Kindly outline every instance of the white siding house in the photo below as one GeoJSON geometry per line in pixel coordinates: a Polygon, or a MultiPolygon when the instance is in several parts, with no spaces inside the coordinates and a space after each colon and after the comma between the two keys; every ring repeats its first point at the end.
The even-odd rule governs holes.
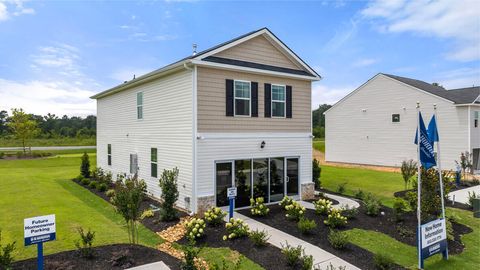
{"type": "Polygon", "coordinates": [[[402,161],[408,159],[417,159],[417,148],[413,142],[417,123],[417,101],[419,103],[426,126],[434,112],[434,104],[437,109],[437,121],[441,146],[441,159],[442,167],[446,169],[455,169],[455,160],[458,160],[461,152],[468,151],[474,154],[476,169],[480,169],[479,159],[480,139],[479,127],[475,125],[474,118],[480,109],[480,87],[449,90],[417,80],[386,74],[378,74],[337,103],[325,113],[326,125],[326,162],[335,162],[399,167],[402,161]]]}
{"type": "Polygon", "coordinates": [[[193,212],[201,212],[213,205],[224,206],[226,202],[226,188],[236,186],[238,190],[236,207],[247,206],[249,198],[262,196],[269,202],[281,200],[285,195],[308,198],[313,196],[311,138],[311,83],[321,77],[265,27],[169,65],[93,96],[97,101],[97,166],[115,174],[137,175],[147,182],[149,195],[159,197],[161,193],[158,183],[161,172],[165,169],[179,168],[178,186],[180,194],[177,206],[193,212]]]}

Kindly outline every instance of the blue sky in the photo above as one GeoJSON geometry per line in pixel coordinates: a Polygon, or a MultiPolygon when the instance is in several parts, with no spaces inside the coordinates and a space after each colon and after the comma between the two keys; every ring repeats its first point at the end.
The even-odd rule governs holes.
{"type": "Polygon", "coordinates": [[[88,99],[91,95],[120,83],[177,60],[190,54],[192,43],[198,43],[199,51],[261,27],[267,27],[323,76],[323,80],[313,85],[313,108],[322,103],[332,104],[379,72],[390,73],[443,84],[446,88],[480,85],[480,1],[455,0],[447,1],[314,1],[270,2],[193,1],[89,2],[71,1],[20,1],[0,0],[0,110],[20,107],[29,112],[43,114],[50,113],[86,116],[95,112],[95,102],[88,99]]]}

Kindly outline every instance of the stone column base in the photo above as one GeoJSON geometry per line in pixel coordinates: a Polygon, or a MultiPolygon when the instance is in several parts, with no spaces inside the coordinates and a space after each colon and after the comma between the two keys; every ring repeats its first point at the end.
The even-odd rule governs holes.
{"type": "Polygon", "coordinates": [[[308,183],[305,183],[301,184],[301,199],[304,200],[309,200],[314,199],[315,194],[314,193],[315,189],[314,188],[314,183],[312,182],[308,183]]]}
{"type": "Polygon", "coordinates": [[[205,212],[212,207],[214,207],[216,203],[215,202],[215,196],[213,195],[209,196],[199,197],[197,199],[197,209],[196,213],[200,215],[203,215],[204,211],[205,212]]]}

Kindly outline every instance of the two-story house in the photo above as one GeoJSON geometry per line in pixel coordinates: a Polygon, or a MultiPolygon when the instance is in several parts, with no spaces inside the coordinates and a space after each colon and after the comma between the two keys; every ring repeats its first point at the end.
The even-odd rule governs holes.
{"type": "Polygon", "coordinates": [[[285,195],[306,198],[313,196],[311,134],[311,82],[321,79],[319,75],[272,33],[266,27],[208,49],[93,96],[97,101],[97,166],[115,173],[137,174],[147,182],[149,194],[157,198],[161,193],[158,182],[162,169],[179,168],[178,186],[180,195],[177,205],[192,212],[201,212],[210,206],[227,206],[227,187],[237,186],[236,208],[248,206],[250,197],[264,197],[268,203],[281,200],[285,195]]]}
{"type": "Polygon", "coordinates": [[[325,113],[326,125],[326,161],[336,162],[400,167],[402,161],[408,159],[417,160],[417,146],[413,143],[417,124],[417,102],[419,102],[425,124],[428,125],[436,105],[438,127],[440,139],[440,153],[442,169],[455,170],[461,153],[467,151],[472,154],[473,170],[480,173],[480,86],[446,90],[441,86],[414,79],[379,73],[342,99],[325,113]]]}

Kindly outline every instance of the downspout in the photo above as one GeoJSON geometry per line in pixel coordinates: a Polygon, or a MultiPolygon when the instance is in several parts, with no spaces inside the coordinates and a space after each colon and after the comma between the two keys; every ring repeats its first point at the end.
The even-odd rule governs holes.
{"type": "Polygon", "coordinates": [[[197,101],[196,97],[197,89],[197,69],[195,65],[193,68],[189,67],[187,62],[184,63],[184,68],[192,72],[192,166],[192,186],[191,207],[191,211],[190,215],[196,214],[197,206],[197,199],[196,192],[197,194],[196,171],[197,165],[196,156],[196,151],[197,145],[196,147],[197,139],[196,141],[197,111],[197,101]]]}
{"type": "Polygon", "coordinates": [[[471,125],[471,107],[469,104],[468,109],[468,152],[471,153],[473,152],[471,148],[471,134],[472,130],[471,125]]]}

